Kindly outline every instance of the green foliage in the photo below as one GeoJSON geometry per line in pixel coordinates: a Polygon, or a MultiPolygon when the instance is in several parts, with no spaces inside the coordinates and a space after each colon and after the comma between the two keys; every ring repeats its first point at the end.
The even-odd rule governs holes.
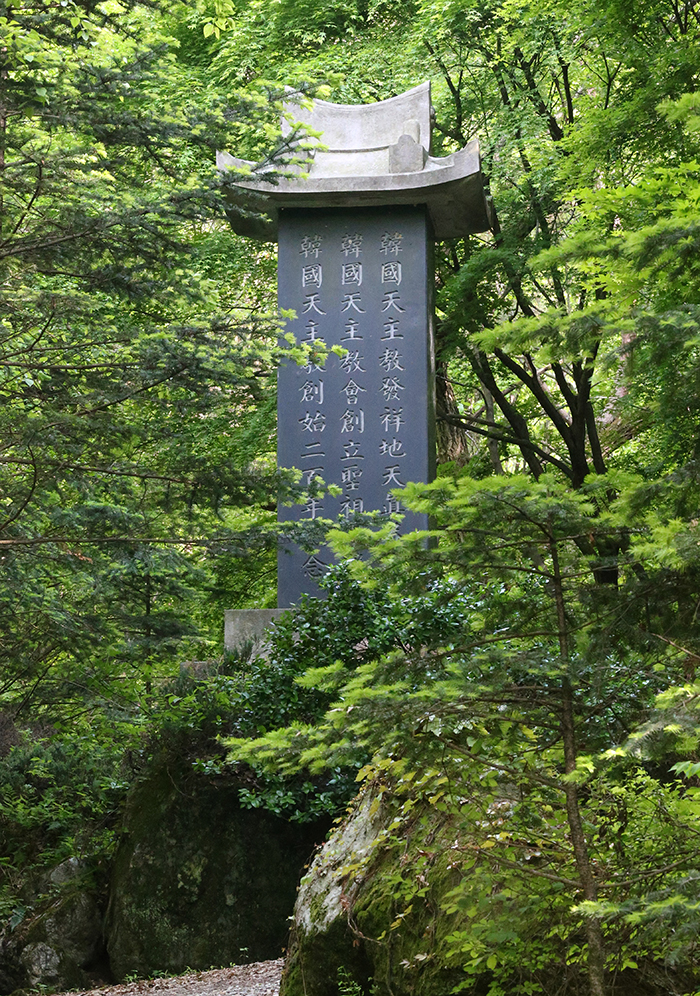
{"type": "Polygon", "coordinates": [[[363,992],[362,988],[352,977],[348,970],[341,966],[339,966],[337,974],[339,996],[362,996],[363,992]]]}
{"type": "MultiPolygon", "coordinates": [[[[462,878],[445,901],[445,914],[468,911],[471,924],[457,930],[433,956],[462,967],[465,989],[488,974],[490,995],[546,991],[547,979],[562,973],[572,987],[591,967],[597,937],[604,942],[601,976],[633,967],[652,974],[654,962],[697,973],[694,948],[696,888],[693,870],[698,853],[696,789],[682,789],[670,769],[693,775],[697,755],[696,688],[671,691],[688,666],[698,596],[697,547],[683,542],[686,523],[668,518],[678,499],[670,479],[652,487],[634,475],[610,473],[575,490],[555,476],[441,477],[431,485],[410,485],[401,493],[407,509],[432,513],[431,532],[393,538],[387,528],[338,530],[331,538],[368,596],[387,592],[393,618],[411,618],[412,606],[439,606],[449,625],[416,630],[413,637],[354,667],[311,668],[299,683],[334,690],[334,700],[320,722],[292,725],[257,739],[233,741],[232,757],[286,772],[348,763],[362,745],[373,758],[362,777],[385,780],[402,807],[390,829],[397,850],[421,806],[444,815],[454,828],[454,865],[462,878]],[[685,927],[669,936],[667,925],[684,918],[685,927]]],[[[402,902],[420,895],[420,869],[402,879],[402,902]]]]}
{"type": "Polygon", "coordinates": [[[2,840],[3,874],[6,885],[21,880],[26,867],[50,867],[74,856],[96,858],[108,856],[112,850],[120,804],[129,780],[128,770],[124,766],[124,743],[118,739],[98,738],[86,727],[67,736],[42,736],[13,748],[0,769],[0,836],[2,840]]]}
{"type": "Polygon", "coordinates": [[[212,645],[222,606],[249,596],[267,598],[274,537],[269,535],[270,509],[280,486],[269,458],[274,448],[274,368],[277,329],[270,286],[275,257],[266,249],[255,253],[256,272],[250,276],[250,251],[231,232],[223,212],[222,181],[213,168],[214,149],[243,140],[260,150],[259,116],[275,98],[260,90],[220,95],[198,68],[178,58],[169,17],[148,5],[128,4],[119,12],[72,3],[49,8],[41,4],[3,10],[4,62],[1,128],[0,365],[3,617],[1,696],[16,717],[47,711],[52,722],[107,694],[134,701],[172,668],[172,655],[212,645]]]}
{"type": "Polygon", "coordinates": [[[214,167],[214,150],[233,146],[268,162],[280,162],[279,94],[258,85],[221,92],[181,40],[184,8],[134,3],[39,3],[0,8],[3,43],[0,55],[0,319],[0,707],[5,734],[0,772],[3,913],[27,904],[53,866],[69,857],[110,859],[125,793],[165,734],[187,754],[209,750],[236,697],[213,682],[178,686],[181,658],[209,658],[219,651],[223,608],[270,602],[274,596],[274,500],[300,489],[275,471],[275,365],[280,355],[274,293],[275,253],[268,247],[253,249],[231,232],[224,210],[224,182],[214,167]]]}
{"type": "MultiPolygon", "coordinates": [[[[400,810],[387,845],[399,850],[407,823],[432,809],[454,828],[457,884],[445,904],[470,920],[430,955],[460,967],[465,985],[493,995],[543,992],[554,975],[572,992],[587,970],[590,993],[600,996],[612,974],[637,971],[652,980],[654,964],[697,977],[697,683],[698,530],[699,286],[698,18],[693,2],[487,0],[267,3],[199,2],[192,7],[71,3],[4,8],[0,129],[0,509],[1,705],[17,723],[51,730],[11,750],[1,781],[8,875],[85,850],[107,850],[129,755],[141,766],[155,750],[171,750],[216,777],[229,749],[245,804],[300,820],[344,805],[359,767],[394,793],[400,810]],[[270,604],[274,597],[274,502],[301,489],[274,472],[275,258],[230,234],[212,153],[218,147],[283,169],[292,152],[277,130],[281,86],[347,103],[384,99],[422,81],[433,77],[434,154],[447,154],[477,135],[496,212],[492,232],[437,246],[436,277],[439,416],[451,456],[434,484],[406,487],[401,502],[432,517],[430,531],[397,540],[391,525],[336,528],[331,537],[346,565],[328,575],[326,601],[309,601],[277,627],[267,657],[179,667],[178,658],[215,658],[222,608],[270,604]]],[[[391,880],[407,911],[427,866],[419,854],[413,876],[391,880]]],[[[311,524],[303,539],[320,543],[322,526],[311,524]]]]}

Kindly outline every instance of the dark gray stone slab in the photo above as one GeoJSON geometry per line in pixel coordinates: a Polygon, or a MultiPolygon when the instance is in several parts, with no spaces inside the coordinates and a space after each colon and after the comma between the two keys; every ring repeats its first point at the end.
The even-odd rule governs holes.
{"type": "MultiPolygon", "coordinates": [[[[377,511],[386,514],[401,510],[400,499],[392,492],[409,481],[430,481],[434,475],[434,371],[432,329],[432,237],[425,207],[367,209],[285,210],[280,213],[278,278],[280,307],[296,313],[286,326],[302,343],[320,339],[328,346],[339,345],[348,351],[342,358],[332,354],[322,369],[288,363],[280,369],[278,381],[278,466],[299,468],[307,481],[317,476],[342,488],[341,496],[310,499],[306,506],[279,507],[279,521],[350,516],[357,512],[377,511]]],[[[303,593],[320,594],[317,583],[332,559],[328,549],[311,556],[291,546],[280,551],[278,563],[278,605],[282,608],[295,604],[303,593]]],[[[427,527],[427,516],[410,514],[403,520],[401,532],[427,527]]]]}

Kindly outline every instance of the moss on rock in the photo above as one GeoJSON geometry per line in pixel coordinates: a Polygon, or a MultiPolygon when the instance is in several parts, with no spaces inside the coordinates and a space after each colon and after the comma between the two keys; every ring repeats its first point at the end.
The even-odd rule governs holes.
{"type": "MultiPolygon", "coordinates": [[[[363,788],[346,820],[333,832],[302,881],[295,910],[292,940],[282,979],[281,996],[340,996],[358,987],[369,996],[442,996],[458,990],[467,996],[507,992],[546,996],[555,991],[570,996],[583,996],[590,991],[582,952],[586,935],[558,934],[556,927],[562,901],[568,911],[573,901],[564,894],[559,906],[548,903],[549,894],[534,895],[537,877],[520,883],[520,892],[506,888],[484,892],[485,881],[464,857],[469,851],[469,829],[455,809],[437,808],[423,795],[395,797],[390,786],[379,779],[363,788]],[[483,937],[503,951],[506,969],[496,976],[483,937]],[[473,952],[478,954],[468,971],[465,964],[473,952]]],[[[610,972],[610,992],[618,996],[677,996],[697,990],[697,978],[680,967],[646,958],[636,967],[610,972]]]]}
{"type": "Polygon", "coordinates": [[[120,980],[130,973],[147,976],[155,971],[180,972],[187,968],[202,968],[279,957],[286,942],[298,879],[316,844],[325,834],[327,824],[291,824],[263,810],[243,810],[239,804],[235,779],[210,779],[180,762],[164,760],[129,795],[124,820],[124,835],[114,859],[106,931],[112,973],[120,980]]]}
{"type": "Polygon", "coordinates": [[[103,945],[104,892],[99,881],[95,882],[95,869],[73,857],[43,875],[35,883],[35,891],[27,895],[27,913],[15,929],[7,928],[0,935],[0,993],[11,993],[21,986],[30,989],[42,988],[57,991],[79,987],[91,987],[101,976],[103,945]]]}
{"type": "Polygon", "coordinates": [[[393,819],[397,806],[381,784],[365,788],[348,819],[336,830],[317,857],[301,885],[295,911],[291,945],[282,982],[281,996],[335,996],[338,992],[338,971],[346,972],[366,993],[425,996],[449,993],[465,976],[443,957],[445,936],[461,922],[463,915],[447,917],[440,911],[440,900],[456,883],[459,874],[452,868],[448,848],[449,820],[434,812],[428,820],[418,817],[402,825],[401,838],[394,836],[393,819]]]}

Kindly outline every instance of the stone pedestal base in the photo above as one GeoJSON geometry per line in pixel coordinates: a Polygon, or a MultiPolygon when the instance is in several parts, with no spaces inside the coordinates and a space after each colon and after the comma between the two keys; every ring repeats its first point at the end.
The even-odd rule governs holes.
{"type": "Polygon", "coordinates": [[[250,609],[246,610],[225,610],[224,647],[226,651],[231,652],[240,649],[247,644],[252,642],[254,655],[259,650],[264,641],[268,626],[286,610],[283,609],[250,609]]]}

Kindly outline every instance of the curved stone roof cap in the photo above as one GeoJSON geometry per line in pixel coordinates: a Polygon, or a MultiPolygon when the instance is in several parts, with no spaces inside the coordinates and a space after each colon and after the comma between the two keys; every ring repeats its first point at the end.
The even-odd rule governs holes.
{"type": "MultiPolygon", "coordinates": [[[[431,125],[430,82],[426,82],[398,96],[372,104],[356,105],[338,104],[317,99],[303,105],[292,101],[285,103],[285,112],[299,122],[323,134],[319,142],[331,153],[353,153],[378,149],[385,149],[390,145],[396,144],[403,133],[403,125],[410,120],[416,123],[419,131],[414,137],[428,152],[430,148],[431,125]]],[[[285,120],[282,125],[282,133],[287,136],[292,130],[291,122],[285,120]]]]}
{"type": "Polygon", "coordinates": [[[425,204],[428,209],[436,238],[451,238],[488,230],[490,226],[490,210],[484,193],[477,140],[449,156],[437,158],[429,156],[431,125],[430,83],[424,83],[394,98],[368,105],[342,105],[314,99],[310,104],[287,103],[281,131],[288,137],[303,128],[299,149],[306,161],[286,169],[287,176],[265,177],[265,170],[256,171],[256,164],[217,152],[217,166],[222,170],[231,169],[249,176],[235,179],[225,193],[230,204],[239,210],[228,213],[232,226],[238,233],[276,242],[279,210],[288,207],[354,207],[425,204]],[[304,128],[320,134],[320,138],[303,134],[304,128]]]}

